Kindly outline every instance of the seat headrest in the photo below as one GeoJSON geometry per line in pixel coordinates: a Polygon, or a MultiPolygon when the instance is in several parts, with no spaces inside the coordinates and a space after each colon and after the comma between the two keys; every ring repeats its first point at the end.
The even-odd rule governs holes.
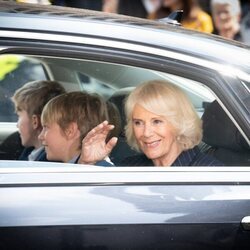
{"type": "Polygon", "coordinates": [[[218,103],[217,101],[213,101],[206,109],[202,117],[203,123],[203,140],[205,143],[214,147],[221,147],[229,149],[236,151],[239,151],[243,149],[250,149],[246,141],[240,133],[237,128],[231,120],[218,103]]]}
{"type": "Polygon", "coordinates": [[[126,98],[134,88],[135,87],[126,87],[128,88],[124,88],[117,91],[109,98],[109,101],[115,104],[119,111],[121,119],[121,127],[124,128],[126,124],[126,120],[124,106],[124,102],[126,98]]]}

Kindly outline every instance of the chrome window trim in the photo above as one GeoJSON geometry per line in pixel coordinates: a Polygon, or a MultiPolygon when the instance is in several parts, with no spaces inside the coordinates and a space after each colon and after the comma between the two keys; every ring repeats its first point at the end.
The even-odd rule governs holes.
{"type": "MultiPolygon", "coordinates": [[[[131,51],[135,51],[147,54],[162,56],[176,60],[184,61],[184,62],[197,65],[198,66],[202,65],[205,67],[220,73],[227,76],[235,78],[236,77],[244,81],[250,82],[250,75],[236,68],[232,67],[228,65],[222,65],[218,63],[209,61],[203,59],[181,54],[177,52],[170,51],[166,51],[166,49],[154,48],[146,45],[142,45],[129,43],[118,41],[114,41],[106,40],[102,38],[94,38],[74,36],[74,43],[77,44],[92,45],[106,47],[110,48],[114,48],[131,51]]],[[[45,35],[38,32],[11,31],[0,30],[0,37],[9,38],[16,38],[37,40],[50,41],[58,42],[59,41],[67,43],[72,43],[72,36],[68,35],[50,34],[45,35]]],[[[242,134],[247,141],[248,145],[250,145],[250,141],[242,130],[238,125],[229,112],[227,112],[223,104],[224,109],[228,114],[242,134]]]]}
{"type": "Polygon", "coordinates": [[[210,184],[221,183],[236,184],[243,183],[249,186],[250,182],[250,167],[244,167],[177,167],[173,168],[151,167],[109,167],[109,168],[94,166],[89,166],[85,165],[76,167],[76,164],[58,163],[53,163],[37,162],[35,167],[32,162],[26,162],[0,161],[0,186],[13,185],[21,185],[34,184],[38,185],[43,184],[58,184],[62,183],[73,184],[84,184],[101,185],[105,183],[105,185],[121,185],[127,183],[131,184],[160,183],[178,184],[183,183],[191,184],[202,183],[210,184]],[[41,178],[41,174],[47,177],[45,178],[41,178]]]}
{"type": "MultiPolygon", "coordinates": [[[[74,36],[74,43],[89,45],[102,46],[121,49],[125,50],[137,51],[143,53],[155,55],[162,56],[187,62],[192,64],[199,65],[203,65],[203,66],[221,73],[222,74],[233,77],[237,77],[241,79],[246,81],[250,81],[250,75],[238,69],[233,68],[228,65],[223,65],[187,55],[185,55],[175,52],[171,51],[167,51],[163,49],[150,47],[150,46],[134,44],[118,41],[113,41],[107,40],[100,38],[93,38],[74,36]]],[[[68,43],[72,43],[72,36],[67,35],[51,34],[46,34],[46,35],[36,32],[12,31],[8,31],[0,30],[0,37],[9,38],[15,38],[28,39],[50,41],[58,42],[59,41],[68,43]]]]}

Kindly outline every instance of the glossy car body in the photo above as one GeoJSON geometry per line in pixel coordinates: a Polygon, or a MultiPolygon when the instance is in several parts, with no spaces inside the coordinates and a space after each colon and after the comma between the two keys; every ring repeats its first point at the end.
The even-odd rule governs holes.
{"type": "MultiPolygon", "coordinates": [[[[244,145],[234,150],[233,146],[225,149],[227,158],[237,159],[232,166],[216,167],[151,168],[119,167],[106,168],[85,166],[81,167],[69,164],[53,163],[10,161],[9,154],[2,150],[0,165],[0,249],[249,249],[250,239],[249,221],[250,211],[250,174],[249,161],[250,122],[249,99],[250,71],[250,52],[248,47],[238,43],[162,23],[115,15],[54,7],[46,7],[0,3],[0,61],[5,63],[2,68],[6,69],[0,86],[9,98],[17,88],[27,80],[43,79],[54,79],[59,81],[69,90],[84,90],[98,92],[108,99],[123,91],[127,91],[143,81],[151,79],[170,79],[187,91],[197,111],[202,115],[207,105],[216,99],[244,141],[244,145]],[[15,65],[10,69],[6,70],[11,61],[15,65]]],[[[1,113],[0,136],[4,143],[7,136],[16,130],[10,110],[4,114],[5,109],[1,113]]],[[[127,152],[118,148],[114,159],[125,156],[127,152]]],[[[233,136],[225,138],[226,144],[235,145],[233,136]]],[[[9,108],[8,98],[1,97],[1,101],[9,108]]]]}

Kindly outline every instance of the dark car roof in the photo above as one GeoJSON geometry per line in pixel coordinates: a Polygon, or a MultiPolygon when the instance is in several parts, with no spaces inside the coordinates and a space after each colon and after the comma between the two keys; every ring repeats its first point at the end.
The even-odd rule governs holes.
{"type": "Polygon", "coordinates": [[[194,55],[201,58],[208,58],[212,61],[221,61],[230,62],[235,65],[245,68],[246,71],[249,71],[250,63],[250,50],[246,45],[233,41],[224,39],[218,36],[192,31],[166,23],[121,15],[81,9],[58,7],[60,6],[49,6],[29,4],[21,4],[10,2],[0,2],[0,29],[7,29],[27,31],[45,32],[51,32],[59,34],[82,35],[91,37],[99,35],[98,37],[120,41],[129,41],[140,44],[142,43],[147,45],[161,48],[166,47],[176,51],[181,51],[181,53],[194,55]],[[246,50],[241,48],[247,48],[248,52],[246,55],[246,50]],[[236,52],[238,56],[235,57],[236,52]]]}

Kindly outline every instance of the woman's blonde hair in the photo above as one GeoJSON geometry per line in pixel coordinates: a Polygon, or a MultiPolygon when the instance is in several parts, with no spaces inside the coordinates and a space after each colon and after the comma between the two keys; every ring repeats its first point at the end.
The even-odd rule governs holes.
{"type": "Polygon", "coordinates": [[[166,118],[175,129],[176,133],[176,139],[182,150],[190,149],[199,144],[202,137],[202,123],[193,106],[183,91],[178,87],[167,81],[153,80],[144,83],[140,85],[133,91],[130,94],[127,98],[125,104],[125,111],[127,119],[127,123],[125,130],[128,144],[133,148],[139,151],[139,147],[134,134],[132,121],[134,108],[136,104],[138,104],[147,110],[158,115],[166,117],[166,118]]]}
{"type": "Polygon", "coordinates": [[[77,91],[64,94],[54,98],[46,104],[43,110],[41,118],[42,124],[46,124],[57,123],[64,132],[72,122],[76,122],[80,133],[80,143],[89,131],[102,122],[108,119],[108,113],[106,104],[105,100],[101,97],[97,95],[91,94],[84,92],[77,91]]]}

